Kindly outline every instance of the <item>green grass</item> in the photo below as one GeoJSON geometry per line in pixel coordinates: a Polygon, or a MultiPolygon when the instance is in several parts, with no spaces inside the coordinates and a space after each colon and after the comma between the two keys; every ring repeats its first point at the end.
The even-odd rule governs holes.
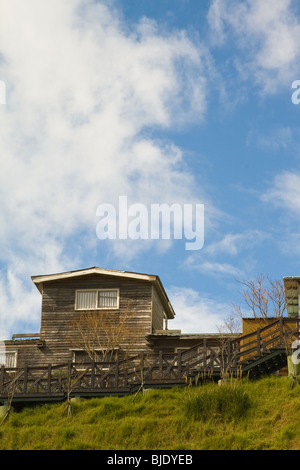
{"type": "Polygon", "coordinates": [[[291,380],[287,377],[271,376],[257,381],[240,380],[220,386],[211,383],[191,388],[176,388],[165,390],[149,390],[144,394],[140,393],[133,401],[133,396],[97,398],[72,403],[72,416],[68,417],[65,411],[65,402],[25,408],[21,411],[14,410],[0,428],[0,450],[50,449],[145,450],[207,450],[259,450],[276,450],[300,449],[300,386],[291,387],[291,380]]]}

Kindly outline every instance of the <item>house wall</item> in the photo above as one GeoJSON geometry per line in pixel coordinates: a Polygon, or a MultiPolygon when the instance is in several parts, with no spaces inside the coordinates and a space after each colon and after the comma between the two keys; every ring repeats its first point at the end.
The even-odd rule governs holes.
{"type": "Polygon", "coordinates": [[[40,343],[36,340],[26,340],[22,341],[18,340],[17,341],[7,340],[5,343],[5,352],[10,355],[13,354],[15,355],[15,362],[13,367],[21,367],[26,364],[31,365],[44,365],[43,358],[44,357],[38,345],[40,343]]]}
{"type": "MultiPolygon", "coordinates": [[[[275,317],[261,318],[256,318],[253,317],[249,318],[243,318],[242,321],[242,334],[245,335],[256,332],[259,327],[261,329],[275,322],[279,318],[275,317]]],[[[286,327],[290,329],[295,329],[297,326],[297,320],[293,321],[293,319],[291,319],[286,327]]]]}
{"type": "Polygon", "coordinates": [[[153,287],[151,283],[140,280],[93,274],[87,276],[47,282],[43,285],[41,315],[40,341],[6,341],[7,351],[17,351],[17,365],[21,367],[26,364],[39,366],[44,365],[65,363],[73,359],[74,350],[83,349],[79,331],[75,324],[78,319],[93,312],[96,316],[101,310],[93,310],[89,311],[75,310],[75,297],[77,289],[106,289],[119,288],[119,308],[106,310],[105,318],[113,320],[115,324],[120,326],[120,321],[124,322],[119,346],[121,354],[134,355],[144,351],[148,352],[150,347],[147,338],[152,332],[152,313],[155,317],[154,324],[160,327],[158,311],[159,299],[157,295],[153,293],[153,287]],[[154,297],[156,302],[151,303],[154,297]]]}
{"type": "Polygon", "coordinates": [[[242,334],[245,335],[255,332],[259,328],[263,328],[269,325],[277,320],[277,317],[261,318],[249,317],[251,318],[243,318],[242,321],[242,334]]]}
{"type": "Polygon", "coordinates": [[[146,336],[151,332],[152,298],[152,284],[136,280],[124,279],[107,276],[90,275],[84,277],[48,282],[44,285],[42,299],[41,338],[46,342],[42,352],[47,358],[56,363],[71,360],[73,354],[71,349],[80,349],[82,345],[78,329],[75,325],[75,320],[92,312],[97,313],[97,310],[87,311],[81,311],[75,310],[75,297],[77,289],[102,289],[119,288],[119,308],[106,311],[118,326],[120,319],[126,317],[126,330],[121,338],[121,349],[131,355],[147,349],[146,336]]]}
{"type": "Polygon", "coordinates": [[[159,351],[163,351],[165,353],[175,353],[179,350],[184,350],[198,346],[203,346],[203,348],[205,343],[207,347],[218,348],[228,340],[232,340],[238,337],[240,335],[228,334],[221,335],[215,334],[176,334],[171,332],[165,331],[165,334],[154,334],[149,336],[148,340],[154,353],[159,353],[159,351]]]}
{"type": "Polygon", "coordinates": [[[164,326],[164,309],[161,301],[153,285],[152,292],[152,331],[150,332],[154,332],[157,330],[163,330],[164,326]]]}

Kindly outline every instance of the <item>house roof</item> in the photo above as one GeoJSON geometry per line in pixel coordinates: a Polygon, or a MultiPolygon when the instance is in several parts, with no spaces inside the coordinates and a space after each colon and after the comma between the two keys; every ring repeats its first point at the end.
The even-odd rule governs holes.
{"type": "Polygon", "coordinates": [[[105,276],[112,276],[116,277],[140,280],[152,283],[156,289],[165,309],[166,314],[168,318],[174,318],[175,313],[160,279],[158,275],[152,275],[141,273],[132,272],[95,267],[90,267],[90,268],[53,274],[33,276],[31,278],[34,283],[40,292],[42,293],[44,284],[48,282],[62,280],[95,274],[105,276]]]}

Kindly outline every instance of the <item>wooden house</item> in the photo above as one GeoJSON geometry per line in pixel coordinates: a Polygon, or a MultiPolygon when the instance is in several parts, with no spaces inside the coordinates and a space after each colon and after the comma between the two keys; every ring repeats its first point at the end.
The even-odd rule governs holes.
{"type": "Polygon", "coordinates": [[[147,335],[166,329],[168,320],[174,318],[175,314],[162,284],[158,276],[92,267],[88,269],[49,275],[33,276],[32,280],[41,294],[41,325],[39,334],[13,335],[12,340],[6,341],[6,364],[12,366],[30,364],[42,365],[63,363],[71,360],[76,361],[92,356],[103,358],[117,352],[122,357],[149,350],[147,335]]]}
{"type": "MultiPolygon", "coordinates": [[[[134,356],[142,352],[148,354],[160,352],[174,353],[188,349],[203,341],[207,342],[213,346],[219,343],[220,335],[212,334],[182,334],[180,330],[170,330],[168,322],[175,318],[175,313],[158,275],[153,275],[92,267],[87,269],[48,275],[33,276],[32,280],[41,294],[41,324],[39,333],[29,334],[14,334],[11,340],[5,341],[5,355],[2,350],[2,362],[8,367],[31,365],[41,366],[51,364],[62,364],[70,361],[77,362],[89,360],[113,360],[117,357],[121,359],[134,356]]],[[[224,338],[232,335],[222,335],[224,338]]]]}
{"type": "Polygon", "coordinates": [[[24,380],[23,392],[31,379],[30,390],[37,389],[39,381],[43,381],[42,389],[52,393],[52,383],[60,387],[59,380],[54,374],[66,368],[69,377],[78,370],[89,374],[91,393],[95,392],[95,383],[105,388],[113,385],[114,391],[119,390],[119,383],[135,385],[137,379],[136,368],[145,366],[145,354],[148,364],[147,380],[159,380],[163,383],[185,383],[191,373],[213,373],[217,377],[228,367],[246,367],[245,373],[251,369],[254,375],[280,369],[286,360],[286,341],[299,336],[299,321],[298,290],[300,279],[286,280],[287,300],[291,297],[294,317],[285,319],[243,319],[243,332],[235,334],[185,334],[178,330],[169,329],[169,324],[176,315],[159,277],[154,275],[92,267],[88,269],[31,277],[41,296],[41,322],[39,334],[14,334],[11,340],[0,343],[0,364],[6,366],[1,368],[0,385],[5,388],[14,367],[20,368],[19,376],[24,380]],[[98,370],[98,382],[93,381],[98,370]],[[88,367],[81,366],[88,362],[88,367]]]}

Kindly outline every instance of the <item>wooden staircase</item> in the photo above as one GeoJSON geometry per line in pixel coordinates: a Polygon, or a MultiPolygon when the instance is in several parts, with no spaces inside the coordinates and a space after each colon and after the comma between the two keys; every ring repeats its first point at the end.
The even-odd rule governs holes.
{"type": "Polygon", "coordinates": [[[279,318],[272,323],[262,328],[258,328],[255,332],[240,337],[231,344],[233,350],[236,350],[237,362],[243,374],[255,378],[262,375],[266,375],[287,367],[287,357],[291,352],[293,342],[299,339],[299,319],[279,318]]]}
{"type": "Polygon", "coordinates": [[[262,356],[244,363],[242,370],[242,375],[248,375],[252,378],[256,378],[263,375],[268,375],[277,371],[279,371],[287,366],[287,355],[285,349],[274,349],[269,352],[261,354],[262,356]]]}

